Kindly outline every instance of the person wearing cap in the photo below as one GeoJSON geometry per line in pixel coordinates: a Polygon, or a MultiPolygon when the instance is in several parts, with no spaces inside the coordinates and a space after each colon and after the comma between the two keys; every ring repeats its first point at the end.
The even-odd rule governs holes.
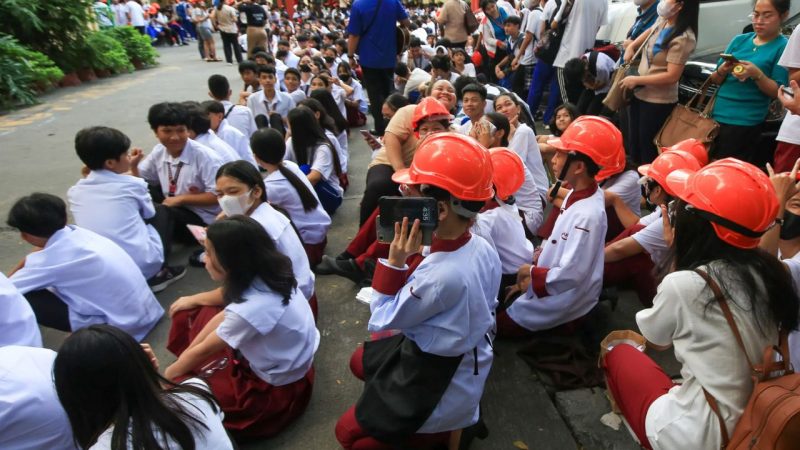
{"type": "Polygon", "coordinates": [[[343,448],[378,449],[392,447],[423,448],[449,445],[452,432],[465,446],[472,436],[485,437],[486,430],[481,421],[479,404],[493,358],[490,333],[494,326],[494,312],[501,274],[498,255],[485,239],[469,234],[470,226],[485,202],[493,197],[491,159],[488,151],[473,139],[454,133],[440,133],[423,140],[409,169],[398,171],[393,178],[398,183],[421,186],[422,195],[436,199],[439,213],[430,252],[412,274],[408,274],[407,258],[420,250],[422,239],[418,220],[412,225],[407,218],[395,224],[395,234],[387,259],[382,259],[376,268],[368,329],[374,332],[395,329],[401,332],[389,338],[368,342],[352,356],[351,368],[356,376],[365,380],[365,387],[357,403],[340,418],[336,426],[336,436],[343,448]]]}
{"type": "MultiPolygon", "coordinates": [[[[654,277],[653,269],[662,265],[669,249],[669,244],[665,239],[662,209],[668,209],[673,202],[674,193],[666,184],[666,178],[673,170],[684,169],[694,171],[699,170],[705,161],[700,162],[691,154],[675,148],[677,144],[656,158],[653,163],[640,166],[638,170],[643,176],[647,202],[655,206],[655,212],[639,220],[617,236],[605,249],[604,286],[608,287],[626,281],[631,281],[641,303],[647,307],[652,306],[652,300],[656,293],[657,284],[654,277]]],[[[621,204],[616,209],[628,220],[636,215],[621,204]]]]}
{"type": "Polygon", "coordinates": [[[672,216],[674,254],[670,264],[673,271],[662,280],[652,307],[638,312],[635,319],[650,349],[662,350],[672,347],[681,366],[682,384],[677,384],[651,359],[640,350],[625,343],[614,346],[601,361],[611,396],[642,445],[654,449],[697,448],[724,448],[723,428],[733,432],[754,389],[750,361],[761,361],[765,348],[779,343],[779,330],[786,332],[797,328],[799,302],[788,273],[776,258],[757,248],[763,234],[775,225],[779,205],[775,190],[768,177],[756,167],[730,157],[708,165],[695,172],[685,169],[674,170],[666,178],[666,185],[678,198],[672,216]],[[722,293],[741,339],[736,339],[714,294],[714,285],[722,293]],[[717,407],[712,409],[708,398],[714,398],[717,407]]]}
{"type": "Polygon", "coordinates": [[[526,264],[519,269],[518,289],[522,292],[506,310],[497,315],[498,337],[527,337],[536,331],[551,329],[577,320],[588,314],[597,303],[602,286],[604,240],[607,228],[603,191],[599,188],[595,178],[602,167],[612,161],[622,140],[620,131],[608,120],[595,116],[581,116],[572,123],[560,137],[549,142],[557,151],[553,159],[554,170],[560,180],[553,188],[556,192],[563,181],[572,186],[563,203],[549,238],[543,242],[540,254],[534,265],[526,264]]]}

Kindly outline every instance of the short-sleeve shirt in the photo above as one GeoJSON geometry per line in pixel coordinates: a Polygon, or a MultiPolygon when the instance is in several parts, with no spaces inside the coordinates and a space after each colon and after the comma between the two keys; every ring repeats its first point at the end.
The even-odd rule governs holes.
{"type": "Polygon", "coordinates": [[[247,26],[258,27],[264,27],[266,22],[266,13],[263,7],[255,3],[243,3],[238,7],[239,11],[245,13],[247,21],[247,26]]]}
{"type": "MultiPolygon", "coordinates": [[[[389,122],[385,131],[392,134],[398,138],[401,143],[401,152],[405,166],[409,167],[412,162],[417,143],[417,139],[412,128],[412,118],[416,105],[411,104],[403,107],[398,110],[389,122]]],[[[391,165],[386,153],[385,147],[376,151],[370,167],[381,164],[387,165],[391,165]]]]}
{"type": "Polygon", "coordinates": [[[659,217],[648,224],[641,230],[631,236],[650,256],[654,264],[658,265],[663,262],[669,248],[664,239],[664,233],[663,220],[660,220],[660,213],[659,217]]]}
{"type": "MultiPolygon", "coordinates": [[[[787,69],[800,69],[800,27],[795,27],[779,61],[780,65],[787,69]]],[[[777,141],[800,145],[800,116],[787,111],[776,139],[777,141]]]]}
{"type": "Polygon", "coordinates": [[[467,4],[460,0],[448,0],[443,5],[439,13],[438,21],[444,25],[444,37],[453,43],[459,43],[466,42],[468,37],[467,31],[464,24],[467,4]]]}
{"type": "MultiPolygon", "coordinates": [[[[742,126],[749,126],[761,124],[766,117],[772,99],[761,91],[756,82],[752,79],[741,82],[730,73],[719,87],[712,115],[719,123],[742,126]]],[[[758,46],[754,43],[755,33],[746,33],[737,36],[730,42],[725,52],[732,55],[741,61],[748,61],[756,65],[768,77],[772,79],[779,85],[788,85],[788,71],[778,63],[789,39],[781,35],[769,42],[758,46]]]]}
{"type": "Polygon", "coordinates": [[[224,3],[221,8],[215,11],[215,17],[219,30],[226,33],[233,34],[238,33],[238,28],[236,24],[238,17],[236,9],[224,3]]]}
{"type": "Polygon", "coordinates": [[[380,0],[380,11],[377,11],[378,0],[357,0],[352,4],[350,18],[347,28],[347,32],[352,35],[360,36],[357,52],[360,64],[365,67],[372,68],[394,68],[396,63],[396,22],[404,20],[408,18],[407,12],[399,0],[380,0]]]}
{"type": "Polygon", "coordinates": [[[331,219],[319,201],[316,193],[305,175],[293,161],[283,161],[282,165],[300,180],[318,201],[317,206],[308,212],[304,209],[298,191],[278,169],[271,173],[264,179],[270,204],[278,206],[287,211],[292,221],[297,228],[304,244],[317,244],[324,241],[331,224],[331,219]]]}
{"type": "Polygon", "coordinates": [[[313,152],[313,161],[299,161],[294,152],[292,141],[290,138],[286,143],[286,148],[285,159],[296,162],[300,166],[306,165],[310,166],[310,170],[318,171],[324,180],[339,193],[340,197],[343,193],[343,189],[341,188],[339,180],[334,167],[335,163],[333,156],[335,150],[330,147],[327,143],[318,145],[313,152]]]}
{"type": "Polygon", "coordinates": [[[126,4],[127,11],[130,15],[130,25],[136,27],[144,27],[146,23],[144,16],[144,12],[142,6],[134,0],[129,0],[126,4]]]}
{"type": "MultiPolygon", "coordinates": [[[[641,61],[639,65],[639,74],[644,75],[652,75],[666,72],[668,63],[679,65],[685,65],[696,46],[696,38],[693,31],[688,29],[683,33],[669,41],[667,50],[662,48],[658,53],[654,53],[654,48],[660,34],[666,26],[666,21],[659,19],[655,25],[655,29],[644,44],[646,46],[642,53],[641,61]]],[[[637,98],[646,102],[664,104],[674,103],[678,102],[678,82],[668,85],[658,85],[638,86],[634,93],[637,98]]]]}

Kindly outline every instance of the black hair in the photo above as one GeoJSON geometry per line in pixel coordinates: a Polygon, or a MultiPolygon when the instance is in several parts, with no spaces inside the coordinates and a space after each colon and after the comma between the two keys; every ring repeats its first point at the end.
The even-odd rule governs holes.
{"type": "Polygon", "coordinates": [[[593,178],[601,169],[599,165],[587,155],[580,152],[574,152],[570,157],[574,161],[579,161],[584,163],[588,176],[593,178]]]}
{"type": "Polygon", "coordinates": [[[11,208],[7,218],[7,225],[20,231],[41,238],[49,238],[67,225],[67,214],[65,202],[60,198],[51,194],[43,193],[33,193],[17,200],[11,208]]]}
{"type": "MultiPolygon", "coordinates": [[[[674,231],[675,235],[669,262],[673,264],[674,270],[692,270],[701,266],[707,266],[706,271],[718,282],[724,293],[736,291],[742,293],[741,298],[748,301],[749,305],[739,305],[743,310],[754,313],[762,332],[768,329],[769,319],[780,325],[782,330],[787,332],[797,329],[799,302],[791,277],[780,260],[760,249],[744,249],[732,246],[719,238],[713,228],[711,222],[686,209],[687,203],[679,199],[675,204],[674,231]],[[734,286],[728,285],[731,279],[739,282],[734,286]],[[721,264],[710,264],[716,260],[721,264]],[[762,286],[765,290],[762,296],[762,286]]],[[[712,295],[706,303],[706,308],[716,303],[712,295]]],[[[736,301],[729,295],[725,296],[730,301],[736,301]]]]}
{"type": "Polygon", "coordinates": [[[297,192],[303,206],[303,209],[307,212],[315,209],[319,203],[318,199],[308,187],[297,175],[282,164],[285,151],[285,141],[280,132],[270,128],[265,128],[254,132],[250,139],[250,145],[253,152],[258,159],[269,164],[276,165],[279,171],[287,180],[297,192]]]}
{"type": "Polygon", "coordinates": [[[556,108],[551,119],[549,128],[552,134],[557,137],[562,135],[563,131],[558,129],[556,125],[556,117],[559,111],[563,109],[567,111],[571,117],[573,121],[577,118],[580,114],[577,108],[574,104],[570,103],[563,103],[556,108]]]}
{"type": "Polygon", "coordinates": [[[299,70],[295,68],[291,67],[290,67],[285,70],[284,75],[284,79],[285,79],[287,75],[292,75],[296,76],[299,80],[301,79],[301,75],[299,70]]]}
{"type": "Polygon", "coordinates": [[[699,29],[698,25],[699,15],[699,0],[674,0],[681,3],[682,7],[675,19],[675,24],[669,34],[662,40],[661,48],[668,48],[672,40],[682,34],[690,28],[693,32],[696,39],[699,39],[699,29]]]}
{"type": "Polygon", "coordinates": [[[188,119],[187,128],[197,135],[207,134],[211,126],[211,123],[207,113],[203,109],[198,102],[187,101],[183,103],[188,119]]]}
{"type": "Polygon", "coordinates": [[[477,83],[472,83],[463,87],[461,93],[462,99],[465,93],[471,92],[476,93],[481,97],[481,99],[485,101],[487,98],[487,92],[486,88],[482,85],[477,83]]]}
{"type": "Polygon", "coordinates": [[[313,76],[309,81],[309,87],[311,82],[315,79],[321,79],[326,87],[330,86],[331,82],[330,78],[321,72],[317,75],[313,76]]]}
{"type": "Polygon", "coordinates": [[[70,422],[74,440],[78,448],[90,448],[105,430],[112,426],[111,448],[159,449],[167,437],[186,450],[197,448],[192,430],[208,429],[201,411],[178,394],[190,394],[207,402],[215,413],[219,409],[212,395],[204,389],[190,384],[176,384],[160,375],[139,343],[125,332],[111,325],[97,324],[76,331],[66,338],[59,349],[53,364],[53,377],[56,392],[70,422]]]}
{"type": "MultiPolygon", "coordinates": [[[[458,199],[445,189],[430,185],[424,185],[422,189],[423,195],[434,198],[435,200],[444,202],[450,204],[453,199],[457,199],[461,206],[470,211],[477,213],[485,206],[485,201],[470,201],[458,199]]],[[[457,213],[455,214],[463,221],[469,221],[471,218],[463,216],[457,213]]]]}
{"type": "Polygon", "coordinates": [[[474,77],[469,76],[465,75],[462,75],[457,78],[453,84],[456,94],[458,101],[462,100],[463,96],[462,90],[467,86],[473,84],[479,84],[478,80],[474,77]]]}
{"type": "Polygon", "coordinates": [[[522,22],[520,16],[510,15],[505,19],[504,24],[512,24],[514,25],[521,26],[522,22]]]}
{"type": "Polygon", "coordinates": [[[510,131],[510,123],[508,119],[505,115],[493,111],[485,114],[485,117],[496,127],[497,131],[504,131],[503,137],[501,138],[500,147],[508,147],[508,139],[510,131]]]}
{"type": "Polygon", "coordinates": [[[310,98],[318,100],[326,110],[327,114],[333,121],[338,131],[336,135],[348,129],[349,123],[339,109],[331,93],[325,89],[315,89],[308,94],[310,98]]]}
{"type": "Polygon", "coordinates": [[[148,122],[152,130],[156,131],[159,126],[188,126],[189,121],[186,109],[182,104],[174,102],[163,102],[151,106],[148,112],[148,122]]]}
{"type": "Polygon", "coordinates": [[[334,135],[338,135],[340,131],[332,118],[328,114],[324,106],[316,99],[309,96],[298,102],[298,106],[305,106],[312,110],[315,114],[319,114],[318,120],[323,129],[331,131],[334,135]]]}
{"type": "Polygon", "coordinates": [[[284,49],[278,49],[274,57],[280,60],[281,60],[287,56],[288,56],[288,50],[284,49]]]}
{"type": "Polygon", "coordinates": [[[349,63],[345,61],[342,61],[338,64],[337,69],[337,75],[338,77],[338,72],[341,72],[343,68],[344,69],[348,75],[349,74],[352,78],[352,69],[349,63]]]}
{"type": "Polygon", "coordinates": [[[275,76],[277,75],[276,69],[274,65],[259,65],[257,69],[257,73],[260,78],[261,73],[262,74],[271,74],[275,76]]]}
{"type": "Polygon", "coordinates": [[[288,114],[288,121],[291,129],[294,131],[291,136],[291,140],[295,156],[299,165],[307,164],[312,165],[317,147],[321,145],[328,145],[334,162],[334,169],[337,176],[342,174],[340,161],[335,147],[328,138],[313,113],[311,109],[302,106],[292,109],[288,114]],[[303,130],[299,133],[295,131],[303,130]]]}
{"type": "Polygon", "coordinates": [[[223,297],[226,304],[244,302],[243,294],[258,277],[272,290],[282,296],[282,305],[287,305],[297,285],[290,258],[278,251],[274,242],[261,224],[248,216],[236,215],[215,222],[208,226],[206,238],[211,244],[218,263],[225,272],[225,280],[223,284],[223,297]]]}
{"type": "Polygon", "coordinates": [[[300,42],[305,42],[309,40],[309,36],[308,35],[304,33],[305,34],[301,34],[297,37],[297,41],[300,42]]]}
{"type": "Polygon", "coordinates": [[[277,44],[279,46],[290,46],[290,45],[289,41],[284,39],[280,39],[277,44]]]}
{"type": "Polygon", "coordinates": [[[481,0],[479,4],[479,6],[481,10],[485,10],[489,5],[490,4],[496,4],[496,0],[481,0]]]}
{"type": "Polygon", "coordinates": [[[791,4],[790,0],[769,0],[772,5],[781,16],[787,13],[790,9],[791,4]]]}
{"type": "Polygon", "coordinates": [[[445,55],[435,55],[431,60],[431,66],[433,69],[442,70],[448,72],[451,70],[451,60],[449,56],[445,55]]]}
{"type": "MultiPolygon", "coordinates": [[[[222,75],[216,74],[209,77],[208,82],[208,87],[209,91],[214,98],[218,100],[222,100],[228,98],[230,90],[230,85],[228,79],[222,75]]],[[[241,68],[240,71],[241,74],[241,68]]]]}
{"type": "Polygon", "coordinates": [[[395,112],[401,108],[410,104],[409,99],[401,94],[395,93],[388,96],[384,102],[395,112]]]}
{"type": "Polygon", "coordinates": [[[504,92],[497,95],[494,100],[493,107],[501,97],[508,97],[520,110],[518,121],[527,125],[533,129],[533,123],[528,115],[522,114],[523,110],[522,104],[517,98],[515,94],[511,92],[504,92]]]}
{"type": "Polygon", "coordinates": [[[241,74],[246,71],[251,71],[257,74],[258,66],[254,61],[250,60],[246,60],[241,62],[240,62],[238,66],[238,72],[241,74]]]}
{"type": "Polygon", "coordinates": [[[127,153],[131,143],[130,139],[123,133],[117,129],[101,126],[95,126],[82,129],[75,135],[75,149],[78,156],[83,163],[91,170],[96,170],[103,169],[106,160],[118,160],[127,153]]]}
{"type": "Polygon", "coordinates": [[[408,77],[410,73],[410,71],[407,65],[401,62],[397,63],[395,67],[394,74],[401,77],[408,77]]]}
{"type": "Polygon", "coordinates": [[[422,42],[418,37],[414,36],[410,38],[409,44],[409,48],[412,48],[421,47],[422,43],[422,42]]]}
{"type": "Polygon", "coordinates": [[[200,105],[206,114],[224,114],[225,110],[224,105],[220,102],[212,100],[207,100],[209,101],[205,101],[200,105]]]}
{"type": "Polygon", "coordinates": [[[258,51],[260,52],[255,52],[253,55],[253,60],[257,60],[255,59],[260,58],[267,60],[267,65],[274,65],[274,57],[270,54],[265,51],[258,51]]]}
{"type": "Polygon", "coordinates": [[[566,82],[572,84],[578,84],[582,83],[587,72],[588,63],[587,60],[581,57],[571,59],[566,62],[563,70],[563,74],[566,82]]]}
{"type": "Polygon", "coordinates": [[[342,47],[343,49],[347,49],[347,41],[344,39],[337,39],[334,44],[336,46],[342,47]]]}
{"type": "Polygon", "coordinates": [[[245,184],[252,189],[256,187],[261,188],[261,194],[260,199],[263,203],[267,201],[266,187],[263,179],[259,172],[253,165],[246,161],[242,160],[238,160],[223,164],[218,170],[215,177],[216,180],[224,176],[233,178],[245,184]]]}

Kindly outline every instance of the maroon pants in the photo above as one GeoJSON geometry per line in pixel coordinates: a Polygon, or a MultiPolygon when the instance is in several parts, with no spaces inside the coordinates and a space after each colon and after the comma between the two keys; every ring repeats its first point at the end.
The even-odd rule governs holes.
{"type": "Polygon", "coordinates": [[[655,400],[668,392],[675,384],[654,361],[631,345],[622,344],[615,347],[605,355],[603,364],[608,388],[618,407],[643,446],[648,449],[652,448],[645,433],[645,421],[648,409],[655,400]]]}
{"type": "Polygon", "coordinates": [[[317,244],[303,244],[306,253],[309,261],[310,266],[313,268],[317,266],[321,262],[323,254],[327,244],[327,237],[323,241],[317,244]]]}
{"type": "Polygon", "coordinates": [[[576,333],[584,321],[586,316],[584,316],[574,320],[546,330],[531,331],[516,322],[508,315],[507,311],[498,312],[496,317],[497,335],[498,338],[516,339],[529,337],[551,335],[568,336],[576,333]]]}
{"type": "MultiPolygon", "coordinates": [[[[640,301],[644,306],[648,307],[652,306],[653,299],[657,290],[657,284],[653,274],[654,266],[649,254],[642,252],[642,253],[614,262],[607,262],[604,264],[603,285],[607,287],[626,283],[630,283],[637,294],[640,301]]],[[[625,238],[629,237],[645,227],[638,222],[621,233],[609,243],[609,245],[625,238]]]]}
{"type": "Polygon", "coordinates": [[[347,253],[355,257],[355,261],[359,268],[363,270],[365,261],[369,259],[374,260],[388,257],[389,245],[377,241],[376,227],[376,219],[380,210],[376,208],[367,220],[359,229],[356,235],[346,249],[347,253]]]}

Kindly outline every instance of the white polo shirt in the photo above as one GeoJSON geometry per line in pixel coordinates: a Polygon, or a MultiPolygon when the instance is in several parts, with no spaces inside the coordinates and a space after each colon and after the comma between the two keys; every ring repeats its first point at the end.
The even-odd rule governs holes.
{"type": "Polygon", "coordinates": [[[19,346],[0,347],[0,448],[17,450],[66,449],[75,449],[72,432],[68,418],[58,399],[53,382],[52,369],[56,353],[48,349],[19,346]]]}
{"type": "MultiPolygon", "coordinates": [[[[139,165],[139,173],[148,183],[161,186],[164,197],[168,196],[169,188],[170,171],[176,179],[177,190],[174,195],[193,194],[208,192],[216,194],[216,174],[223,161],[215,151],[188,138],[185,148],[179,157],[175,158],[170,155],[162,144],[157,144],[152,151],[139,165]],[[176,175],[179,165],[181,167],[180,174],[176,175]]],[[[187,206],[188,209],[194,212],[207,223],[213,222],[220,211],[219,205],[211,205],[207,206],[187,206]]]]}
{"type": "MultiPolygon", "coordinates": [[[[338,191],[340,197],[343,195],[343,189],[341,188],[339,180],[335,170],[332,150],[327,144],[323,144],[316,147],[314,154],[313,160],[310,165],[310,170],[315,170],[322,174],[322,178],[336,190],[338,191]]],[[[286,151],[284,159],[292,161],[296,163],[300,166],[308,163],[298,161],[294,153],[291,137],[286,143],[286,151]]]]}
{"type": "Polygon", "coordinates": [[[9,278],[22,294],[37,290],[50,288],[69,308],[69,321],[73,331],[95,324],[109,324],[124,330],[138,340],[142,340],[161,318],[164,312],[135,263],[119,246],[110,240],[91,231],[72,225],[68,225],[51,236],[42,250],[27,255],[24,266],[9,278]]]}
{"type": "Polygon", "coordinates": [[[306,98],[306,94],[302,88],[302,86],[299,86],[295,91],[291,92],[286,92],[294,101],[296,104],[298,103],[306,98]]]}
{"type": "Polygon", "coordinates": [[[141,27],[146,26],[146,22],[144,16],[144,11],[141,5],[136,2],[132,0],[126,2],[127,11],[130,15],[130,25],[136,27],[141,27]]]}
{"type": "Polygon", "coordinates": [[[228,304],[224,311],[224,320],[216,330],[216,334],[231,347],[239,350],[248,361],[253,372],[261,379],[274,386],[283,386],[294,382],[304,377],[313,364],[314,355],[319,345],[320,335],[314,323],[313,314],[308,303],[298,289],[294,291],[287,305],[283,306],[283,298],[258,278],[242,296],[246,301],[228,304]]]}
{"type": "Polygon", "coordinates": [[[330,131],[326,129],[325,132],[326,135],[331,142],[335,149],[339,158],[341,168],[343,173],[347,173],[347,170],[349,158],[347,147],[343,147],[339,138],[330,131]]]}
{"type": "Polygon", "coordinates": [[[292,97],[285,93],[275,90],[275,97],[270,101],[267,100],[263,90],[250,95],[247,100],[247,105],[254,117],[261,115],[268,117],[272,113],[278,113],[282,118],[286,119],[288,112],[296,106],[292,97]]]}
{"type": "Polygon", "coordinates": [[[224,163],[235,161],[239,159],[239,155],[233,147],[229,145],[215,134],[213,130],[208,130],[208,132],[196,136],[194,141],[211,149],[214,150],[224,163]]]}
{"type": "Polygon", "coordinates": [[[522,218],[516,206],[505,204],[478,214],[477,218],[470,231],[484,238],[497,251],[501,264],[502,274],[515,274],[522,265],[532,263],[534,249],[532,244],[526,237],[522,218]]]}
{"type": "Polygon", "coordinates": [[[546,197],[549,186],[549,181],[539,146],[534,132],[527,124],[520,123],[509,142],[508,147],[520,156],[533,177],[537,191],[542,197],[546,197]]]}
{"type": "Polygon", "coordinates": [[[223,104],[225,111],[225,118],[229,124],[243,133],[248,139],[257,129],[253,115],[249,108],[241,105],[236,105],[226,99],[220,102],[223,104]]]}
{"type": "Polygon", "coordinates": [[[250,148],[249,139],[241,131],[230,125],[227,119],[223,119],[220,124],[215,134],[226,143],[233,148],[237,155],[237,160],[243,160],[251,163],[254,167],[258,167],[253,154],[250,148]]]}
{"type": "Polygon", "coordinates": [[[267,191],[267,197],[272,205],[279,206],[288,212],[292,221],[297,228],[304,243],[309,244],[319,244],[325,239],[331,224],[331,219],[322,206],[313,187],[306,176],[293,161],[283,161],[282,165],[296,175],[318,201],[317,207],[310,211],[305,211],[297,191],[280,171],[276,171],[267,175],[264,179],[267,191]]]}
{"type": "Polygon", "coordinates": [[[164,250],[159,234],[153,226],[146,224],[144,220],[152,218],[155,214],[155,209],[145,181],[140,178],[105,170],[94,170],[85,178],[80,180],[68,190],[67,195],[70,209],[76,225],[95,232],[113,241],[129,254],[147,279],[157,274],[164,263],[164,250]]]}
{"type": "Polygon", "coordinates": [[[605,191],[609,191],[618,195],[632,212],[637,215],[641,215],[641,186],[639,183],[640,176],[636,170],[626,170],[607,179],[600,183],[600,187],[605,191]]]}
{"type": "Polygon", "coordinates": [[[4,274],[0,273],[0,347],[12,345],[35,347],[42,347],[42,342],[41,334],[33,311],[29,303],[4,274]]]}

